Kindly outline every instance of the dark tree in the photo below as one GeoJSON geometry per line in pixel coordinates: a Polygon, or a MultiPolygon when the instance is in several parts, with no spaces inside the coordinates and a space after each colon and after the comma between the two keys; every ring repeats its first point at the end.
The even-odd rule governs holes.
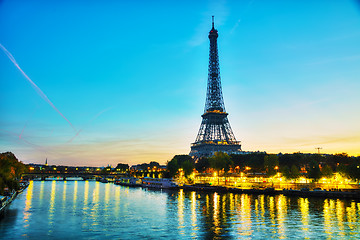
{"type": "Polygon", "coordinates": [[[283,165],[280,169],[281,172],[284,177],[288,179],[292,178],[290,169],[286,164],[284,167],[283,165]]]}
{"type": "Polygon", "coordinates": [[[183,170],[185,177],[189,176],[192,173],[195,166],[194,160],[193,160],[191,156],[187,155],[175,155],[172,160],[170,160],[167,164],[167,168],[169,172],[172,177],[176,175],[179,169],[183,169],[183,170]]]}
{"type": "Polygon", "coordinates": [[[326,165],[327,166],[322,167],[321,172],[322,176],[329,178],[331,178],[333,175],[333,171],[331,167],[326,165]]]}
{"type": "Polygon", "coordinates": [[[129,165],[128,164],[118,163],[115,169],[117,170],[115,171],[125,172],[129,169],[129,165]]]}
{"type": "Polygon", "coordinates": [[[268,154],[270,155],[266,155],[264,159],[264,165],[266,172],[269,175],[267,176],[272,176],[276,174],[277,172],[276,168],[278,168],[279,164],[279,157],[277,155],[273,154],[268,154]]]}
{"type": "Polygon", "coordinates": [[[290,178],[294,179],[299,177],[300,175],[299,169],[296,165],[292,165],[291,170],[291,174],[290,178]]]}
{"type": "Polygon", "coordinates": [[[2,195],[5,187],[9,187],[7,188],[12,189],[18,190],[19,186],[17,179],[19,179],[20,178],[22,173],[24,173],[27,169],[25,165],[17,159],[13,153],[10,152],[0,153],[0,195],[2,195]]]}
{"type": "Polygon", "coordinates": [[[160,164],[158,162],[152,161],[149,163],[150,167],[151,168],[155,168],[153,167],[159,168],[160,166],[160,164]]]}
{"type": "Polygon", "coordinates": [[[229,155],[225,153],[221,152],[215,152],[215,153],[209,160],[211,168],[212,168],[217,171],[218,183],[219,185],[219,174],[220,170],[223,170],[225,173],[228,172],[233,164],[233,163],[229,155]]]}
{"type": "Polygon", "coordinates": [[[318,162],[317,162],[313,160],[313,161],[310,162],[308,170],[308,177],[314,179],[316,181],[321,178],[321,173],[318,162]]]}
{"type": "Polygon", "coordinates": [[[203,157],[201,158],[195,163],[195,167],[198,172],[205,172],[206,170],[206,169],[210,168],[209,158],[203,157]]]}

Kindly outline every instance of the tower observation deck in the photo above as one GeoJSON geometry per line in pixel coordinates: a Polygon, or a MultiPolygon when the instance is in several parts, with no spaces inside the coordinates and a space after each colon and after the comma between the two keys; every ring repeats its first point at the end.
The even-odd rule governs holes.
{"type": "Polygon", "coordinates": [[[209,33],[210,46],[208,74],[207,91],[205,107],[200,128],[197,136],[195,142],[191,144],[191,150],[190,155],[196,158],[212,156],[215,152],[221,151],[229,154],[241,152],[241,146],[239,141],[236,141],[235,137],[231,128],[227,117],[228,113],[226,112],[222,93],[220,73],[218,51],[217,44],[218,32],[214,27],[214,17],[212,17],[212,28],[209,33]]]}

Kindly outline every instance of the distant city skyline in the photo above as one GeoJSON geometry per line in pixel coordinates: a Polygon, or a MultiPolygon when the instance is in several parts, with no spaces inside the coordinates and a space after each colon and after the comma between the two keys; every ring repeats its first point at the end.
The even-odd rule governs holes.
{"type": "Polygon", "coordinates": [[[211,28],[211,16],[215,15],[215,26],[219,33],[218,43],[223,94],[229,120],[237,140],[241,142],[243,151],[265,151],[269,153],[318,152],[331,154],[344,152],[356,156],[360,155],[360,44],[360,10],[359,1],[277,1],[184,1],[177,3],[165,1],[110,1],[106,2],[88,1],[40,1],[2,0],[0,4],[0,85],[1,91],[0,152],[12,151],[23,163],[45,163],[46,157],[50,165],[103,166],[125,163],[131,165],[154,161],[164,164],[176,154],[188,154],[199,128],[205,103],[209,48],[208,32],[211,28]]]}

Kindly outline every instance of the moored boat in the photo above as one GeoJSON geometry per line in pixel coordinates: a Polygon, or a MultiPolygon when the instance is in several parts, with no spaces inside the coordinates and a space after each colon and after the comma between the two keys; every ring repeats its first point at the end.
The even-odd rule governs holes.
{"type": "Polygon", "coordinates": [[[20,187],[18,191],[17,189],[17,192],[18,194],[22,192],[29,186],[29,182],[27,181],[20,181],[20,187]]]}
{"type": "Polygon", "coordinates": [[[144,177],[142,180],[142,187],[146,188],[150,188],[167,189],[176,189],[179,187],[178,184],[171,179],[165,178],[154,178],[144,177]]]}
{"type": "Polygon", "coordinates": [[[134,187],[139,187],[143,186],[141,184],[141,180],[137,178],[131,177],[126,177],[122,178],[115,180],[114,184],[123,186],[134,187]]]}
{"type": "Polygon", "coordinates": [[[103,183],[108,183],[109,182],[108,179],[104,178],[103,178],[99,181],[103,183]]]}
{"type": "Polygon", "coordinates": [[[10,204],[15,198],[17,194],[18,193],[14,190],[10,192],[5,192],[5,194],[4,196],[0,196],[0,216],[10,204]]]}

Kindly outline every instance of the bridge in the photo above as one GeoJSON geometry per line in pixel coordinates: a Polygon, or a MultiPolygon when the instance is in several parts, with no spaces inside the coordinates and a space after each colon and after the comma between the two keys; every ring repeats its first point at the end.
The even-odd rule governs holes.
{"type": "Polygon", "coordinates": [[[65,181],[66,180],[70,178],[81,178],[84,180],[102,178],[110,179],[114,179],[128,176],[127,174],[123,173],[112,174],[92,173],[87,173],[81,172],[83,173],[26,173],[22,174],[22,178],[27,180],[31,180],[38,179],[45,180],[51,178],[60,178],[65,181]]]}

